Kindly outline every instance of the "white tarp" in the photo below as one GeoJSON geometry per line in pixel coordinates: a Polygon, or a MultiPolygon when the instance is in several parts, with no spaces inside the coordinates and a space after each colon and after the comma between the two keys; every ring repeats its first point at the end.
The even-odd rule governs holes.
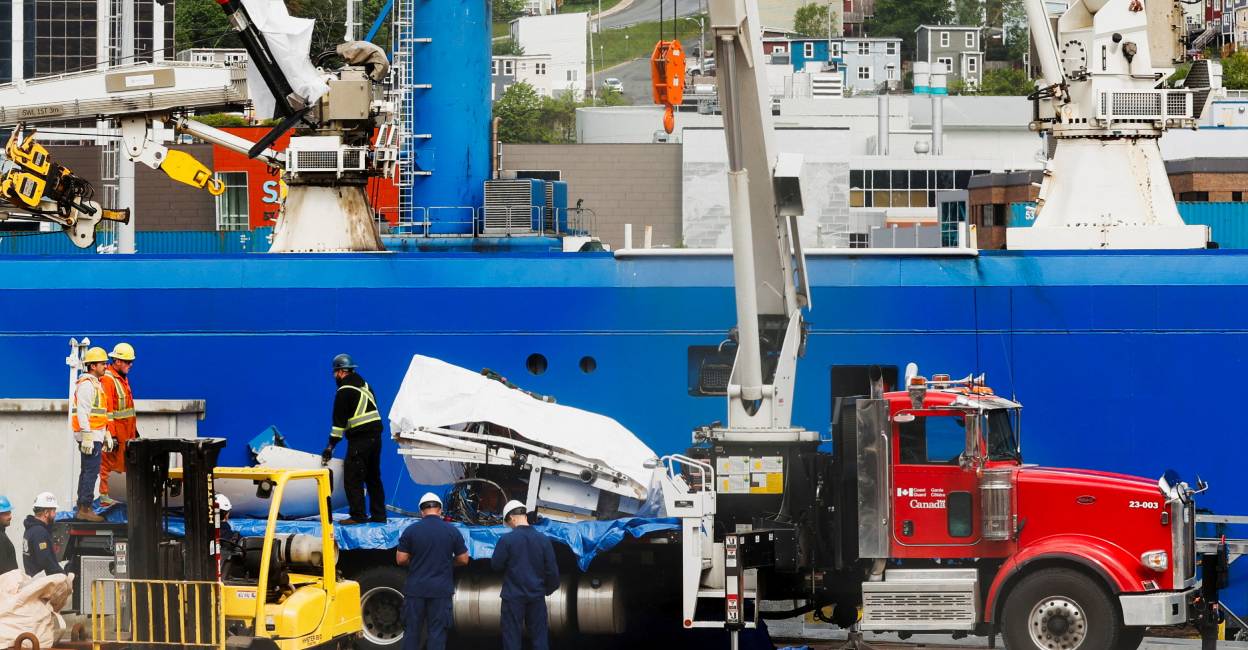
{"type": "MultiPolygon", "coordinates": [[[[328,91],[328,86],[322,75],[312,64],[309,57],[315,20],[289,16],[284,0],[243,0],[243,4],[255,25],[262,34],[277,64],[286,77],[293,91],[311,103],[317,100],[328,91]]],[[[255,64],[248,64],[247,79],[248,92],[258,116],[267,119],[274,116],[275,102],[255,64]]]]}
{"type": "MultiPolygon", "coordinates": [[[[631,478],[644,490],[650,487],[653,470],[645,467],[646,461],[656,458],[656,454],[630,431],[612,418],[571,407],[537,400],[525,393],[477,373],[429,357],[414,355],[389,413],[392,433],[412,432],[421,427],[454,428],[465,423],[486,422],[510,429],[529,441],[572,453],[611,468],[631,478]]],[[[422,461],[422,465],[439,461],[422,461]]]]}

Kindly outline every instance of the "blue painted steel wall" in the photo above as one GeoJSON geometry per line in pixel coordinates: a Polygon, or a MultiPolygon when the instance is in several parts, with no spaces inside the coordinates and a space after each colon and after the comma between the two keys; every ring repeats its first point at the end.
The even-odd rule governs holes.
{"type": "MultiPolygon", "coordinates": [[[[527,388],[618,419],[660,453],[682,450],[695,426],[724,418],[724,400],[689,396],[687,388],[687,347],[719,344],[734,321],[730,263],[726,256],[619,260],[608,255],[426,254],[271,256],[0,258],[0,358],[21,371],[0,374],[0,395],[47,398],[65,393],[63,359],[69,337],[85,335],[107,347],[122,339],[137,345],[134,390],[142,398],[206,398],[201,434],[229,437],[224,462],[244,462],[246,440],[272,423],[297,447],[318,451],[328,435],[333,384],[328,365],[334,353],[350,351],[387,409],[413,353],[428,354],[470,368],[491,367],[527,388]],[[550,368],[539,376],[526,371],[527,356],[544,354],[550,368]],[[84,294],[108,309],[82,310],[84,294]],[[597,361],[592,374],[579,370],[586,355],[597,361]]],[[[1245,442],[1233,409],[1236,382],[1248,365],[1248,251],[1216,250],[1172,252],[990,252],[977,257],[815,257],[810,264],[814,306],[807,354],[800,364],[794,422],[825,432],[829,421],[832,365],[918,363],[923,372],[985,372],[996,390],[1024,402],[1023,447],[1027,462],[1118,471],[1152,477],[1171,467],[1189,478],[1198,473],[1213,485],[1199,502],[1221,513],[1243,513],[1248,476],[1242,469],[1245,442]]],[[[417,495],[388,439],[382,468],[396,504],[409,505],[417,495]]],[[[1248,611],[1248,599],[1239,591],[1232,609],[1248,611]]]]}
{"type": "MultiPolygon", "coordinates": [[[[432,134],[431,139],[417,139],[414,144],[414,163],[417,169],[433,172],[431,176],[414,176],[410,190],[416,214],[401,216],[406,220],[422,221],[426,214],[421,208],[481,206],[483,202],[483,183],[490,173],[490,118],[491,9],[489,0],[398,0],[413,3],[413,30],[417,37],[431,38],[433,42],[413,44],[412,84],[432,84],[429,89],[414,89],[411,134],[432,134]]],[[[431,231],[436,234],[472,233],[472,223],[464,220],[459,211],[435,210],[426,213],[435,223],[431,231]]]]}

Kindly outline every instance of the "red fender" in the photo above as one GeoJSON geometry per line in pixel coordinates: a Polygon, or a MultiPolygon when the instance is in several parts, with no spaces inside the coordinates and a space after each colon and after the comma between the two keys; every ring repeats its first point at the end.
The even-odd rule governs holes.
{"type": "Polygon", "coordinates": [[[1112,593],[1144,591],[1142,580],[1139,576],[1140,560],[1124,549],[1101,538],[1074,534],[1046,537],[1029,544],[1007,560],[997,573],[989,590],[985,604],[984,620],[991,622],[994,617],[997,601],[1004,585],[1034,562],[1045,560],[1057,559],[1081,565],[1093,571],[1104,579],[1112,593]]]}

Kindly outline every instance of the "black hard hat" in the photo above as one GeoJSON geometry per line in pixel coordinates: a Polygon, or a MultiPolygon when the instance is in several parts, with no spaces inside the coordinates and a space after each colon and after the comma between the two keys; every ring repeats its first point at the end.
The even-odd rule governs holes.
{"type": "Polygon", "coordinates": [[[357,367],[349,354],[343,353],[335,356],[332,363],[334,371],[344,369],[354,369],[357,367]]]}

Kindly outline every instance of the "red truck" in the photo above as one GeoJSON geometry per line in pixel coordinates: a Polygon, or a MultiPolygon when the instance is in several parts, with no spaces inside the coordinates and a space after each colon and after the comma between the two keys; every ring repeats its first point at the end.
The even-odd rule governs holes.
{"type": "MultiPolygon", "coordinates": [[[[1197,585],[1193,496],[1206,486],[1189,487],[1170,471],[1160,481],[1099,471],[1037,467],[1023,463],[1019,436],[1021,404],[993,394],[981,378],[953,381],[946,375],[906,377],[907,390],[884,392],[877,372],[872,397],[840,402],[830,440],[754,443],[745,436],[727,439],[706,438],[688,454],[715,481],[715,494],[706,508],[712,532],[699,541],[695,526],[685,526],[686,568],[698,554],[689,544],[703,545],[697,597],[691,597],[693,571],[686,571],[684,627],[747,627],[760,617],[780,618],[804,612],[847,627],[858,621],[860,630],[1002,636],[1010,649],[1132,650],[1140,645],[1146,628],[1191,623],[1215,629],[1219,564],[1205,564],[1205,593],[1197,585]],[[781,600],[806,603],[790,611],[769,612],[755,603],[781,600]],[[731,473],[744,465],[751,480],[734,486],[731,473]]],[[[686,472],[692,495],[707,483],[686,472]]]]}

